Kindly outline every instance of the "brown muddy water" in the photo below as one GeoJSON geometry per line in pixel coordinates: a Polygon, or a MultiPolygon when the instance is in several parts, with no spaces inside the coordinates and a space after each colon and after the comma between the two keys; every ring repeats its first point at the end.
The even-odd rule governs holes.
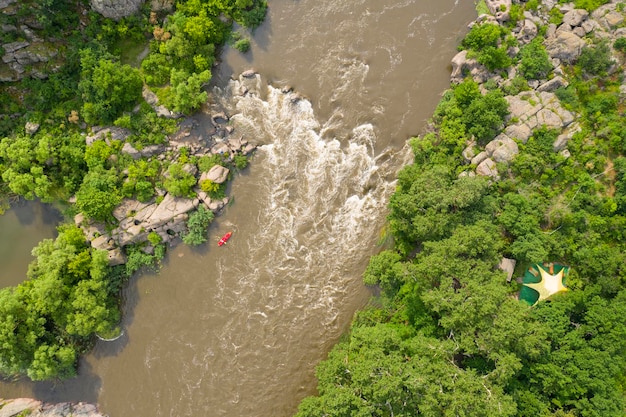
{"type": "Polygon", "coordinates": [[[407,160],[406,138],[420,132],[448,83],[449,62],[475,11],[470,0],[273,0],[265,23],[254,34],[251,51],[245,55],[227,49],[214,73],[214,100],[231,111],[235,129],[260,145],[248,170],[236,177],[229,192],[235,200],[211,226],[209,244],[194,250],[181,245],[172,250],[159,274],[145,273],[133,279],[124,293],[123,337],[111,342],[97,342],[94,351],[80,362],[80,376],[65,382],[32,384],[25,381],[0,384],[0,397],[32,396],[49,401],[96,401],[110,417],[200,416],[277,417],[293,415],[301,398],[315,393],[314,368],[348,327],[354,312],[366,304],[370,294],[360,280],[370,255],[376,253],[396,172],[407,160]],[[251,93],[242,97],[235,93],[240,87],[230,76],[253,67],[261,76],[248,82],[251,93]],[[227,231],[235,232],[226,246],[219,248],[215,243],[227,231]],[[294,87],[293,93],[282,93],[286,86],[294,87]]]}
{"type": "MultiPolygon", "coordinates": [[[[32,249],[43,239],[56,237],[56,226],[61,220],[60,214],[49,206],[37,202],[19,201],[12,206],[5,214],[0,216],[0,288],[15,286],[25,280],[28,265],[34,258],[31,254],[32,249]]],[[[3,391],[0,385],[0,393],[3,391]]]]}

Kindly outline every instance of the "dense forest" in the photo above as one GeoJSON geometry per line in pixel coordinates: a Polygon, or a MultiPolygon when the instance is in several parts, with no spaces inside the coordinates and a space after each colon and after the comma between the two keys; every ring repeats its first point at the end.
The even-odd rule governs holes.
{"type": "MultiPolygon", "coordinates": [[[[501,81],[476,82],[469,72],[445,93],[432,118],[429,132],[411,140],[415,161],[400,172],[388,219],[389,238],[385,249],[371,259],[364,276],[366,284],[379,286],[382,294],[356,315],[350,331],[317,368],[319,395],[306,398],[299,407],[298,417],[311,416],[622,416],[626,414],[626,157],[626,132],[623,81],[626,38],[595,37],[592,31],[584,36],[585,44],[576,60],[560,64],[567,83],[554,91],[562,106],[577,114],[580,128],[567,142],[567,153],[554,147],[562,131],[539,124],[526,141],[517,141],[518,154],[508,163],[496,163],[497,176],[467,175],[476,167],[462,155],[470,142],[483,147],[515,119],[509,115],[505,95],[513,96],[556,76],[544,44],[550,24],[560,26],[565,14],[557,7],[543,12],[547,23],[539,26],[535,39],[523,45],[511,34],[520,19],[540,13],[540,1],[513,4],[508,22],[475,24],[460,47],[501,81]],[[509,283],[498,265],[503,257],[517,260],[516,278],[535,263],[556,262],[570,267],[565,290],[531,307],[517,298],[522,284],[514,279],[509,283]],[[512,66],[516,75],[507,80],[512,66]]],[[[591,12],[608,1],[576,1],[574,7],[591,12]]],[[[625,3],[613,1],[616,13],[623,13],[625,3]]]]}
{"type": "MultiPolygon", "coordinates": [[[[41,50],[52,50],[64,59],[35,63],[19,71],[31,71],[33,75],[0,83],[0,213],[19,198],[54,203],[70,220],[78,213],[112,227],[117,220],[110,213],[125,197],[144,201],[163,199],[163,190],[175,196],[191,196],[197,179],[183,169],[184,164],[193,164],[205,170],[218,163],[235,168],[244,168],[248,161],[243,155],[229,161],[219,155],[193,159],[184,148],[168,159],[133,158],[121,152],[122,142],[109,138],[87,146],[85,137],[95,125],[111,125],[127,129],[133,134],[127,139],[137,149],[164,142],[177,126],[175,118],[160,117],[144,99],[141,91],[147,87],[155,93],[160,103],[176,114],[191,113],[207,100],[207,94],[202,88],[208,83],[218,50],[228,43],[243,52],[250,46],[246,34],[263,20],[267,6],[264,0],[179,1],[169,9],[150,11],[150,2],[136,15],[115,20],[105,18],[89,9],[89,2],[81,0],[12,1],[1,14],[0,57],[9,57],[10,52],[32,42],[41,50]],[[146,57],[137,60],[143,50],[146,57]]],[[[36,259],[29,267],[26,281],[17,287],[0,289],[0,374],[9,377],[26,375],[35,381],[75,375],[78,356],[90,348],[95,336],[112,337],[118,334],[120,290],[127,278],[142,266],[151,265],[163,258],[166,249],[157,233],[151,233],[145,243],[125,247],[127,263],[110,268],[107,252],[91,247],[82,230],[72,222],[60,226],[57,239],[43,241],[32,251],[36,259]],[[144,250],[150,244],[153,251],[144,250]]],[[[213,213],[202,206],[189,216],[183,240],[190,245],[204,242],[213,213]]],[[[204,181],[202,190],[217,196],[223,195],[225,185],[204,181]]]]}

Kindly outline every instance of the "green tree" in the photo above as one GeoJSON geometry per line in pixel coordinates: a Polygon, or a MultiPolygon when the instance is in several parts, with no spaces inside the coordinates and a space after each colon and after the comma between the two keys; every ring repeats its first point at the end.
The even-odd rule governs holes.
{"type": "Polygon", "coordinates": [[[521,48],[519,53],[520,61],[519,69],[522,75],[528,80],[535,80],[545,78],[552,69],[552,65],[549,57],[540,39],[537,38],[521,48]]]}
{"type": "Polygon", "coordinates": [[[187,224],[187,232],[182,235],[183,242],[189,245],[199,245],[207,241],[207,233],[208,227],[214,218],[214,213],[206,208],[203,204],[200,204],[195,212],[190,215],[187,224]]]}
{"type": "Polygon", "coordinates": [[[76,195],[76,208],[90,218],[102,221],[111,221],[110,217],[114,208],[121,202],[122,198],[118,186],[119,179],[116,172],[112,170],[99,169],[90,171],[85,177],[76,195]]]}
{"type": "Polygon", "coordinates": [[[94,50],[86,49],[81,52],[81,63],[82,69],[79,89],[84,103],[82,111],[82,115],[87,123],[93,124],[100,123],[111,123],[124,111],[131,110],[141,96],[142,88],[142,80],[138,70],[127,65],[123,65],[110,59],[96,59],[94,50]]]}

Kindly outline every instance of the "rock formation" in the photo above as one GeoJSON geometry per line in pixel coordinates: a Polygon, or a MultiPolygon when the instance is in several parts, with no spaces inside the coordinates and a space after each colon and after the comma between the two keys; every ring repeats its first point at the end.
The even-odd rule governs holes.
{"type": "Polygon", "coordinates": [[[99,412],[96,405],[81,402],[77,403],[66,402],[53,404],[27,398],[20,398],[7,400],[0,398],[0,417],[19,417],[23,416],[36,417],[108,417],[99,412]]]}
{"type": "Polygon", "coordinates": [[[130,15],[137,13],[143,4],[145,0],[90,0],[91,8],[105,17],[117,20],[130,15]]]}

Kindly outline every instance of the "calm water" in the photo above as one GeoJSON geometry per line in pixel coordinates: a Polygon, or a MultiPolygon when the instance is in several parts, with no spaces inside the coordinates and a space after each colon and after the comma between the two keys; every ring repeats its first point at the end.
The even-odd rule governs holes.
{"type": "Polygon", "coordinates": [[[214,102],[234,113],[235,130],[260,145],[249,170],[236,178],[230,192],[236,200],[211,226],[211,243],[196,250],[179,246],[172,251],[159,274],[146,273],[132,280],[124,294],[124,336],[113,342],[101,342],[81,363],[79,377],[62,383],[33,384],[23,381],[0,385],[1,397],[34,396],[48,401],[96,401],[110,417],[201,416],[275,417],[293,415],[301,398],[315,392],[314,368],[347,328],[355,311],[366,303],[370,294],[360,280],[370,254],[376,253],[396,172],[407,161],[406,138],[421,131],[448,82],[448,64],[469,21],[475,16],[471,0],[407,0],[394,2],[378,0],[272,0],[267,21],[255,32],[251,52],[245,55],[228,49],[214,73],[214,102]],[[239,97],[239,84],[229,78],[253,67],[261,76],[248,82],[251,93],[239,97]],[[226,246],[218,249],[216,242],[227,231],[235,232],[226,246]],[[281,92],[289,85],[294,93],[281,92]]]}
{"type": "Polygon", "coordinates": [[[57,235],[55,226],[60,222],[61,217],[56,211],[48,206],[35,202],[26,202],[22,201],[14,206],[4,214],[0,216],[0,266],[0,287],[16,286],[25,279],[28,265],[34,258],[31,254],[32,249],[43,239],[53,238],[57,235]]]}

